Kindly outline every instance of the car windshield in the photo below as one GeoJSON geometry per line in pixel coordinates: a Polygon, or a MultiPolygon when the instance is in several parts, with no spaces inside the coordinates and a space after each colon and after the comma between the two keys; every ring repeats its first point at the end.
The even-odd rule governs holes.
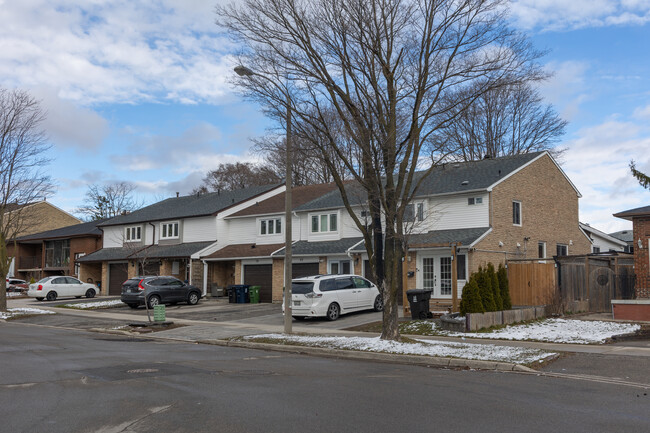
{"type": "Polygon", "coordinates": [[[314,283],[312,282],[298,282],[294,281],[292,284],[292,293],[295,294],[305,294],[313,292],[314,283]]]}
{"type": "Polygon", "coordinates": [[[47,277],[45,278],[44,278],[38,281],[38,283],[45,283],[51,280],[54,277],[47,277]]]}

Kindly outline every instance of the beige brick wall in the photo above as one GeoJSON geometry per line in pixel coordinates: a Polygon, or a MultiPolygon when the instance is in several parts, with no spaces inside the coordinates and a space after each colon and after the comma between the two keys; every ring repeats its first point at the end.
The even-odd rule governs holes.
{"type": "MultiPolygon", "coordinates": [[[[192,278],[190,284],[194,285],[198,287],[202,288],[203,284],[203,277],[204,269],[203,262],[199,260],[192,260],[191,264],[192,270],[192,278]]],[[[210,285],[207,289],[209,291],[210,289],[210,285]]]]}
{"type": "Polygon", "coordinates": [[[233,284],[242,284],[242,265],[241,260],[236,260],[235,263],[234,281],[233,284]]]}
{"type": "Polygon", "coordinates": [[[109,289],[108,285],[109,281],[108,275],[109,277],[109,266],[107,262],[102,262],[101,279],[101,286],[102,286],[100,291],[102,295],[107,295],[109,289]]]}
{"type": "Polygon", "coordinates": [[[284,259],[278,258],[274,258],[272,264],[272,302],[276,303],[280,303],[282,302],[284,282],[284,259]]]}
{"type": "Polygon", "coordinates": [[[650,255],[649,251],[650,233],[650,218],[646,217],[638,217],[633,219],[634,247],[634,266],[636,277],[635,291],[637,298],[650,298],[650,255]],[[642,248],[639,248],[637,243],[640,238],[642,242],[642,248]]]}
{"type": "Polygon", "coordinates": [[[79,220],[66,212],[59,209],[47,202],[39,202],[23,209],[24,215],[24,226],[19,235],[22,236],[55,229],[81,223],[79,220]]]}
{"type": "Polygon", "coordinates": [[[90,283],[95,284],[99,281],[103,281],[102,278],[102,265],[98,263],[81,263],[80,265],[79,274],[78,278],[84,282],[89,282],[88,279],[91,279],[90,283]]]}
{"type": "Polygon", "coordinates": [[[327,264],[327,257],[325,256],[321,257],[319,257],[319,274],[320,274],[324,275],[328,273],[327,264]]]}
{"type": "Polygon", "coordinates": [[[496,186],[491,193],[490,206],[492,232],[476,245],[476,249],[489,251],[476,251],[470,255],[469,273],[475,272],[479,267],[491,262],[496,266],[505,261],[506,253],[508,258],[538,258],[538,241],[546,242],[547,257],[556,255],[556,245],[559,243],[568,245],[568,255],[586,254],[590,252],[590,244],[587,238],[579,229],[578,197],[575,190],[550,158],[545,155],[496,186]],[[515,226],[512,222],[512,200],[521,201],[522,226],[515,226]]]}

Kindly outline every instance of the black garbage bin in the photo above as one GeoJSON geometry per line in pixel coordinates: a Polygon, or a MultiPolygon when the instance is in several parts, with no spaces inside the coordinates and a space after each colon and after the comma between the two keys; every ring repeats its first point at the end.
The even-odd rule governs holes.
{"type": "Polygon", "coordinates": [[[433,317],[433,315],[430,311],[429,302],[431,298],[432,290],[412,289],[406,292],[410,307],[411,313],[411,318],[415,320],[419,319],[422,320],[433,317]]]}
{"type": "Polygon", "coordinates": [[[237,301],[236,294],[237,296],[236,287],[237,286],[231,285],[229,287],[228,285],[227,291],[228,295],[229,303],[236,303],[237,301]]]}

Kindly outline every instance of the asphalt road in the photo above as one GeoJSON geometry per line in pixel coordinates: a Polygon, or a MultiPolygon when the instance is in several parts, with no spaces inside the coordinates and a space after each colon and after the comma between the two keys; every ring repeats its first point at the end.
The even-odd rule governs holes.
{"type": "Polygon", "coordinates": [[[0,325],[0,356],[3,362],[0,377],[0,430],[8,432],[328,432],[429,432],[434,431],[533,432],[565,431],[580,432],[647,432],[650,428],[650,396],[638,385],[512,373],[444,370],[398,365],[339,360],[205,345],[152,341],[9,322],[0,325]]]}

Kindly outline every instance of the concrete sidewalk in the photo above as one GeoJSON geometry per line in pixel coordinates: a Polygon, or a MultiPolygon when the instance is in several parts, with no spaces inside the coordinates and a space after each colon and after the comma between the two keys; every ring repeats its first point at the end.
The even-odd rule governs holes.
{"type": "MultiPolygon", "coordinates": [[[[254,319],[231,321],[218,321],[192,320],[167,314],[167,320],[185,326],[146,334],[148,338],[168,339],[178,341],[198,342],[226,340],[235,337],[273,333],[284,333],[284,327],[278,317],[273,317],[264,321],[254,319]]],[[[543,350],[553,352],[562,352],[641,357],[650,357],[650,341],[611,344],[595,345],[548,343],[523,341],[491,340],[437,336],[433,337],[413,335],[408,337],[435,341],[456,342],[489,345],[518,347],[543,350]]],[[[143,317],[108,310],[82,310],[66,309],[45,305],[38,305],[41,309],[55,312],[59,314],[83,318],[109,320],[124,324],[142,322],[143,317]]],[[[294,322],[292,328],[295,333],[313,335],[378,337],[378,334],[331,328],[331,324],[336,322],[294,322]]],[[[21,300],[11,300],[9,308],[24,307],[29,302],[18,302],[21,300]]],[[[376,317],[368,315],[367,322],[377,321],[376,317]]],[[[366,315],[361,315],[358,321],[364,321],[366,315]]]]}

